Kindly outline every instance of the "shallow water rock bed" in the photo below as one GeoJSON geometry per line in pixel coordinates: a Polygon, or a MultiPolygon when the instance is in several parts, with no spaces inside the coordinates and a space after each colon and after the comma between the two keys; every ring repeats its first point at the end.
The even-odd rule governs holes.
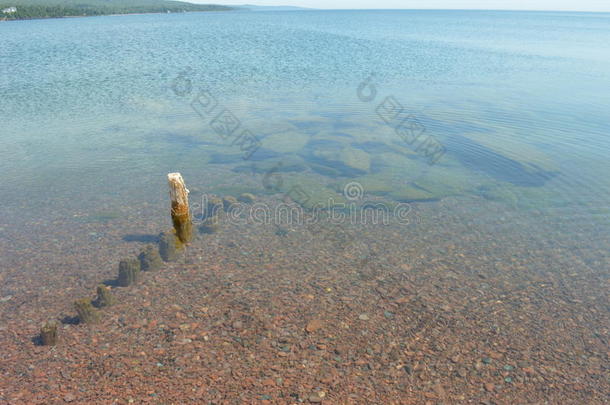
{"type": "Polygon", "coordinates": [[[29,239],[12,233],[12,245],[0,239],[3,265],[0,311],[0,401],[10,403],[269,403],[387,404],[426,403],[604,403],[608,391],[607,312],[607,233],[599,239],[600,224],[577,230],[543,216],[534,224],[531,219],[484,199],[449,199],[436,203],[414,204],[410,224],[271,224],[222,222],[217,233],[200,235],[174,263],[166,263],[159,271],[142,273],[140,282],[127,288],[113,287],[116,305],[103,309],[100,324],[74,324],[73,300],[92,294],[100,281],[114,278],[119,258],[136,254],[168,224],[155,216],[155,210],[142,210],[139,215],[108,222],[37,224],[40,250],[28,249],[29,239]],[[61,320],[56,347],[39,346],[34,339],[44,321],[61,320]],[[85,249],[80,240],[68,237],[75,234],[92,235],[85,249]],[[20,249],[22,261],[14,261],[14,249],[20,249]],[[50,251],[63,251],[63,256],[49,255],[50,251]]]}

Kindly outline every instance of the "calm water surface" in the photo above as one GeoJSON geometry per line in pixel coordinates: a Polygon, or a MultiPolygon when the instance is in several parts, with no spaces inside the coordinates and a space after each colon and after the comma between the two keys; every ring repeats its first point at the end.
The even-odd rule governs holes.
{"type": "Polygon", "coordinates": [[[75,221],[88,212],[112,212],[147,202],[157,207],[160,215],[165,215],[165,173],[180,170],[188,182],[202,192],[280,194],[286,190],[265,187],[265,174],[281,173],[284,185],[305,184],[314,196],[342,198],[345,183],[357,182],[366,198],[389,203],[430,204],[452,198],[464,198],[484,215],[487,204],[499,204],[508,212],[530,213],[533,219],[547,218],[552,226],[595,229],[577,242],[583,248],[607,234],[610,216],[610,137],[610,15],[581,13],[420,11],[310,11],[305,12],[211,13],[124,16],[8,22],[0,24],[0,79],[2,126],[0,138],[0,213],[0,227],[6,241],[19,233],[25,240],[41,221],[75,221]],[[248,129],[261,143],[251,156],[210,122],[225,110],[240,125],[235,134],[248,129]],[[215,109],[200,116],[190,104],[202,89],[214,100],[215,109]]]}

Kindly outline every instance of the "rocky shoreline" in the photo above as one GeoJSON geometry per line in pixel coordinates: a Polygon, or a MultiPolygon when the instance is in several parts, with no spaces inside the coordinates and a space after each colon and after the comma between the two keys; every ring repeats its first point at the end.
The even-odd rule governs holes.
{"type": "MultiPolygon", "coordinates": [[[[199,235],[177,262],[143,274],[141,282],[127,288],[111,288],[117,304],[104,310],[100,324],[76,324],[73,301],[92,292],[101,280],[114,279],[119,258],[138,253],[165,224],[144,209],[139,216],[78,225],[78,233],[86,232],[92,239],[85,247],[76,237],[53,241],[40,226],[38,249],[22,249],[26,238],[0,239],[4,266],[10,259],[13,271],[2,272],[0,348],[0,401],[13,404],[84,403],[360,404],[521,403],[605,403],[608,391],[608,350],[607,271],[609,258],[601,252],[605,241],[589,241],[586,251],[580,239],[594,234],[594,228],[570,236],[557,230],[556,223],[537,223],[483,200],[448,199],[441,202],[415,205],[412,224],[346,224],[280,225],[285,232],[272,225],[222,223],[217,233],[199,235]],[[35,344],[41,324],[51,319],[61,321],[58,346],[51,347],[35,344]],[[475,215],[477,204],[485,204],[485,217],[475,215]]],[[[67,225],[45,228],[57,235],[67,235],[75,229],[67,225]]]]}

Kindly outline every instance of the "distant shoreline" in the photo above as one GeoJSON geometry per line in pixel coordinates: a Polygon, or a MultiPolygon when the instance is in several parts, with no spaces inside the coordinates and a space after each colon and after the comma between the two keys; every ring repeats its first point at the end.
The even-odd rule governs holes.
{"type": "Polygon", "coordinates": [[[199,13],[222,12],[227,12],[238,11],[238,9],[233,8],[228,10],[209,10],[174,12],[148,12],[126,13],[101,14],[87,15],[77,15],[55,16],[46,16],[36,17],[18,18],[12,19],[4,18],[0,18],[0,22],[18,21],[39,20],[54,19],[83,18],[98,17],[117,16],[140,15],[165,14],[176,14],[199,13]]]}
{"type": "Polygon", "coordinates": [[[110,2],[106,0],[0,0],[0,21],[24,20],[58,18],[72,18],[117,15],[166,14],[192,12],[235,11],[235,7],[213,4],[195,4],[182,1],[171,0],[118,0],[110,2]]]}
{"type": "Polygon", "coordinates": [[[276,11],[364,11],[432,11],[483,12],[505,12],[528,13],[565,13],[594,14],[610,14],[608,11],[586,11],[564,10],[521,10],[499,9],[401,9],[328,9],[302,8],[296,7],[292,9],[277,9],[271,5],[267,10],[265,6],[256,6],[252,8],[241,6],[223,6],[227,9],[223,9],[172,11],[168,12],[164,11],[138,12],[99,14],[70,15],[58,16],[43,16],[15,18],[4,18],[0,17],[0,22],[52,19],[77,18],[112,16],[142,15],[161,14],[176,14],[197,13],[220,12],[253,12],[276,11]]]}

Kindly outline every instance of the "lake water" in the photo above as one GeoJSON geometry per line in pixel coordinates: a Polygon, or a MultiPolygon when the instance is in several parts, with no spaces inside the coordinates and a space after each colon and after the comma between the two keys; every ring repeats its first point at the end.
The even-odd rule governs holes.
{"type": "Polygon", "coordinates": [[[366,152],[363,170],[342,170],[340,180],[359,177],[366,192],[367,181],[401,177],[391,188],[410,183],[426,172],[442,183],[459,182],[428,193],[404,193],[402,200],[441,198],[448,194],[474,194],[531,207],[568,209],[561,216],[579,215],[580,220],[607,220],[609,188],[607,158],[610,96],[605,90],[609,82],[608,15],[563,13],[380,11],[332,11],[320,12],[227,13],[106,17],[72,20],[40,20],[2,24],[1,86],[3,95],[2,181],[3,210],[19,207],[22,217],[39,216],[41,207],[64,206],[69,192],[88,200],[111,191],[117,200],[163,188],[165,171],[176,169],[191,177],[224,169],[224,163],[234,164],[240,149],[216,133],[209,123],[224,107],[238,120],[259,139],[263,148],[240,166],[270,158],[300,165],[296,176],[325,169],[307,165],[313,163],[330,166],[342,159],[335,155],[346,147],[366,152]],[[189,104],[200,90],[207,90],[219,105],[213,116],[199,117],[189,104]],[[172,90],[174,82],[186,76],[192,86],[191,94],[179,96],[172,90]],[[395,130],[407,118],[408,135],[395,130]],[[457,179],[443,178],[449,170],[457,179]],[[373,85],[376,97],[368,97],[373,85]]]}
{"type": "MultiPolygon", "coordinates": [[[[232,12],[118,16],[0,22],[0,171],[4,174],[0,186],[0,294],[9,305],[20,299],[67,314],[70,303],[54,304],[52,289],[69,288],[76,295],[114,271],[116,256],[137,248],[169,224],[166,173],[182,172],[197,210],[204,196],[254,194],[264,205],[290,200],[307,211],[325,204],[382,204],[401,225],[396,243],[412,247],[410,258],[426,256],[427,263],[454,262],[447,253],[460,249],[464,268],[495,268],[515,278],[506,279],[505,289],[556,277],[557,296],[571,297],[583,307],[597,305],[598,311],[579,326],[600,337],[609,312],[604,305],[610,256],[610,13],[418,11],[303,11],[295,12],[232,12]]],[[[371,254],[366,230],[351,222],[350,248],[355,256],[371,254]]],[[[287,224],[276,235],[299,233],[297,225],[287,224]]],[[[16,321],[7,305],[1,316],[16,321]]],[[[26,317],[32,323],[43,321],[32,314],[26,317]]]]}

